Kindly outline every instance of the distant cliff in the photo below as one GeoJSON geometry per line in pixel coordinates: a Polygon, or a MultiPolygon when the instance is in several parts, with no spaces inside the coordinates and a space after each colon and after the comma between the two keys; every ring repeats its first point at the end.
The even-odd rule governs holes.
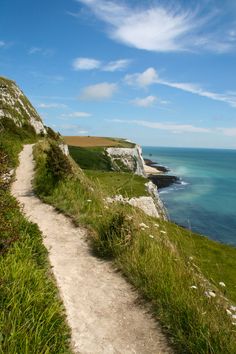
{"type": "Polygon", "coordinates": [[[145,177],[146,176],[144,170],[144,160],[143,160],[141,147],[139,145],[135,145],[133,148],[129,148],[111,147],[107,148],[106,150],[112,162],[114,169],[121,170],[125,170],[133,172],[138,175],[145,177]]]}
{"type": "Polygon", "coordinates": [[[0,77],[0,123],[2,118],[8,118],[14,121],[14,122],[18,127],[22,127],[23,125],[28,124],[32,126],[37,134],[46,134],[46,130],[40,117],[32,105],[24,94],[19,88],[16,83],[6,78],[0,77]]]}

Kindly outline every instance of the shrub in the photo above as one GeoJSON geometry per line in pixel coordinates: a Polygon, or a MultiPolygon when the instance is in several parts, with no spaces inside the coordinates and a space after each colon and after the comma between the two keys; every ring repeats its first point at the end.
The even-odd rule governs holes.
{"type": "Polygon", "coordinates": [[[72,168],[68,159],[59,147],[59,146],[54,143],[51,143],[50,148],[47,154],[46,163],[46,167],[49,173],[52,175],[55,182],[58,182],[64,178],[72,173],[72,168]]]}

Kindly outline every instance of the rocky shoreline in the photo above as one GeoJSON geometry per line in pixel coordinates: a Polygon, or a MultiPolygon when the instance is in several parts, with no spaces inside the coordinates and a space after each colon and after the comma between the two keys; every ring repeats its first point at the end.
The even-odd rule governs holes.
{"type": "Polygon", "coordinates": [[[152,181],[157,187],[158,189],[165,188],[173,184],[174,183],[180,183],[180,179],[176,176],[167,174],[166,173],[170,171],[168,168],[155,162],[149,159],[144,159],[145,163],[146,166],[150,167],[155,170],[156,170],[156,173],[148,173],[148,179],[152,181]]]}

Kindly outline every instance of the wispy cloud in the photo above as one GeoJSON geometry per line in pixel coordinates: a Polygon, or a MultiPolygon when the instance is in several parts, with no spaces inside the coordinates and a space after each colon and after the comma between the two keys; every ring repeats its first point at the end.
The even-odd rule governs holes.
{"type": "Polygon", "coordinates": [[[29,55],[40,54],[43,56],[48,57],[52,56],[54,54],[54,50],[49,48],[48,49],[44,49],[40,47],[31,47],[28,51],[28,53],[29,55]]]}
{"type": "Polygon", "coordinates": [[[75,59],[72,64],[74,70],[91,70],[100,68],[101,64],[101,62],[95,59],[91,58],[84,58],[80,57],[75,59]]]}
{"type": "Polygon", "coordinates": [[[39,108],[45,109],[56,108],[64,108],[68,107],[64,104],[56,103],[41,103],[36,106],[39,108]]]}
{"type": "Polygon", "coordinates": [[[64,77],[61,75],[50,75],[35,71],[31,71],[30,73],[33,77],[44,80],[44,81],[46,80],[50,82],[51,83],[56,83],[64,81],[64,77]]]}
{"type": "Polygon", "coordinates": [[[103,100],[111,98],[113,94],[117,91],[118,87],[117,84],[113,83],[110,83],[104,82],[97,84],[88,86],[83,89],[79,98],[83,100],[103,100]]]}
{"type": "Polygon", "coordinates": [[[145,3],[130,6],[124,2],[100,0],[76,0],[87,6],[95,15],[99,19],[107,24],[107,32],[110,38],[116,40],[129,46],[150,51],[164,52],[183,51],[191,51],[206,50],[220,53],[229,51],[235,49],[235,43],[232,43],[232,36],[219,26],[219,12],[212,6],[207,6],[206,2],[201,2],[197,5],[192,2],[185,2],[185,7],[170,0],[162,3],[158,2],[154,5],[145,5],[145,3]]]}
{"type": "Polygon", "coordinates": [[[208,98],[212,100],[223,102],[228,104],[231,106],[236,108],[236,92],[232,92],[218,93],[206,90],[199,85],[192,83],[176,82],[163,79],[160,77],[154,68],[149,68],[141,73],[137,73],[130,75],[126,75],[124,80],[127,84],[136,86],[145,87],[149,86],[153,84],[159,84],[191,93],[200,96],[208,98]]]}
{"type": "Polygon", "coordinates": [[[157,122],[142,120],[133,120],[117,119],[113,119],[109,121],[111,121],[115,123],[126,124],[131,124],[148,128],[153,129],[168,131],[173,134],[195,133],[206,134],[214,134],[219,135],[219,133],[225,136],[232,137],[236,137],[236,127],[215,127],[213,128],[201,127],[190,124],[182,124],[167,122],[165,123],[161,122],[157,122]]]}
{"type": "Polygon", "coordinates": [[[7,44],[2,40],[0,40],[0,48],[5,46],[7,44]]]}
{"type": "Polygon", "coordinates": [[[62,117],[71,118],[82,118],[91,117],[91,114],[87,112],[71,112],[73,113],[66,114],[62,114],[62,117]]]}
{"type": "Polygon", "coordinates": [[[148,107],[153,106],[153,104],[157,101],[157,97],[153,96],[149,95],[151,96],[149,96],[142,98],[136,98],[130,102],[133,103],[135,105],[142,107],[148,107]]]}
{"type": "Polygon", "coordinates": [[[123,70],[128,67],[131,61],[127,59],[121,59],[113,61],[107,62],[108,63],[93,58],[77,57],[72,63],[72,65],[73,69],[77,71],[82,70],[98,70],[111,72],[123,70]]]}
{"type": "Polygon", "coordinates": [[[207,133],[211,132],[211,130],[207,128],[194,126],[195,125],[185,124],[178,124],[168,123],[156,122],[141,120],[126,120],[114,119],[113,122],[122,123],[128,123],[146,127],[149,128],[163,130],[169,131],[173,133],[207,133]]]}
{"type": "Polygon", "coordinates": [[[122,59],[118,60],[109,62],[103,66],[102,70],[105,71],[111,72],[123,70],[127,68],[131,61],[132,60],[125,59],[122,59]]]}
{"type": "Polygon", "coordinates": [[[223,133],[223,135],[232,137],[236,137],[236,127],[234,128],[230,127],[232,128],[219,128],[221,127],[217,128],[218,131],[223,133]]]}
{"type": "Polygon", "coordinates": [[[51,125],[55,128],[54,129],[59,131],[63,134],[68,135],[77,135],[75,134],[87,135],[89,132],[81,127],[80,125],[76,124],[53,124],[51,125]]]}

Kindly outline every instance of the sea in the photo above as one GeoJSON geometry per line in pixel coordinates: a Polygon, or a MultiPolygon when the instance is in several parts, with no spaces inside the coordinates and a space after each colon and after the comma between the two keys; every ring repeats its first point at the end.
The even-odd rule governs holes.
{"type": "Polygon", "coordinates": [[[170,220],[176,223],[219,242],[236,246],[236,150],[210,149],[159,147],[143,147],[143,157],[151,160],[170,169],[168,174],[175,175],[180,178],[180,182],[159,190],[160,197],[166,207],[170,220]]]}

